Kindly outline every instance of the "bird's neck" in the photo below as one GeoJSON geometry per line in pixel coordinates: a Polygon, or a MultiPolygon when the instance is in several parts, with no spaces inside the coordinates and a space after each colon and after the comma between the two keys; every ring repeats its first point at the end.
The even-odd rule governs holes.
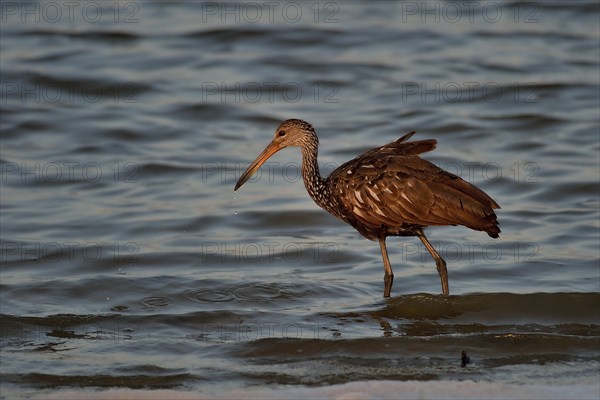
{"type": "Polygon", "coordinates": [[[302,174],[304,183],[308,193],[313,200],[321,207],[327,210],[326,203],[327,195],[326,191],[325,180],[320,175],[317,159],[318,151],[318,146],[315,142],[302,147],[302,174]]]}

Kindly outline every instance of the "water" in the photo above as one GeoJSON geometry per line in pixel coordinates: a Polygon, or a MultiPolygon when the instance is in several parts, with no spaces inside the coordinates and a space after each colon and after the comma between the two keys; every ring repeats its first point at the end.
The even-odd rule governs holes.
{"type": "Polygon", "coordinates": [[[596,2],[487,3],[468,8],[460,3],[320,2],[258,7],[261,3],[210,4],[183,2],[96,2],[84,10],[58,2],[2,3],[1,50],[1,320],[2,398],[99,395],[98,390],[166,390],[207,397],[269,397],[264,385],[285,385],[291,399],[313,389],[356,391],[355,381],[387,380],[392,386],[365,384],[372,396],[407,381],[421,381],[425,396],[441,382],[455,382],[436,396],[467,396],[463,381],[523,397],[524,386],[552,391],[553,385],[585,388],[577,395],[594,398],[598,393],[600,319],[599,218],[599,10],[596,2]],[[383,269],[378,245],[316,207],[307,195],[299,175],[300,156],[296,148],[280,152],[234,195],[233,187],[242,170],[264,149],[280,120],[294,117],[311,121],[320,137],[320,162],[323,175],[363,151],[416,129],[415,139],[437,138],[438,148],[424,157],[476,184],[499,202],[500,240],[460,227],[430,228],[428,237],[448,263],[451,296],[443,300],[434,262],[416,238],[389,238],[388,248],[396,277],[391,299],[382,299],[383,269]],[[462,349],[472,358],[466,369],[459,366],[462,349]]]}

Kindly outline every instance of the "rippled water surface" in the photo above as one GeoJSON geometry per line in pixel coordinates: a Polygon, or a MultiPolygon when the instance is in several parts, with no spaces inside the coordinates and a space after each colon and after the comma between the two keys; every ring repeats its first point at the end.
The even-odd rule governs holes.
{"type": "Polygon", "coordinates": [[[1,29],[1,198],[0,342],[2,398],[39,395],[48,396],[58,390],[171,389],[206,395],[265,385],[320,386],[362,381],[468,381],[524,385],[588,385],[590,398],[600,393],[600,271],[599,8],[597,2],[480,2],[472,7],[459,2],[284,2],[277,3],[123,2],[70,6],[62,2],[2,2],[1,29]],[[428,237],[448,263],[451,297],[442,298],[434,261],[416,238],[389,238],[388,248],[396,277],[391,299],[382,299],[383,271],[379,246],[315,206],[303,187],[298,149],[282,150],[234,195],[233,186],[243,170],[268,143],[278,123],[288,117],[310,120],[320,137],[320,166],[323,175],[364,151],[415,130],[417,139],[436,138],[439,147],[423,157],[481,187],[501,205],[498,215],[502,232],[498,240],[460,226],[428,229],[428,237]],[[460,364],[463,349],[472,361],[463,369],[460,364]]]}

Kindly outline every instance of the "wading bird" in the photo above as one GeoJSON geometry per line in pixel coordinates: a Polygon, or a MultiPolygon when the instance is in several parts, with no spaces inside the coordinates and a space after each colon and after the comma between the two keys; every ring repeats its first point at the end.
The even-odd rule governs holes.
{"type": "Polygon", "coordinates": [[[447,267],[446,263],[427,239],[423,230],[429,226],[462,225],[474,230],[485,231],[491,238],[498,238],[500,231],[494,209],[500,209],[499,205],[484,192],[457,176],[441,169],[428,161],[421,159],[419,154],[435,149],[437,141],[433,139],[408,142],[415,132],[410,132],[394,142],[372,149],[340,166],[325,179],[320,176],[317,160],[318,148],[318,138],[312,126],[303,120],[289,119],[279,125],[271,142],[241,176],[235,186],[235,190],[242,186],[260,167],[267,159],[280,150],[289,146],[299,146],[302,153],[302,177],[308,193],[317,205],[352,226],[365,237],[379,242],[384,264],[384,297],[390,297],[394,277],[386,248],[386,236],[417,236],[433,257],[440,277],[443,295],[449,295],[447,267]]]}

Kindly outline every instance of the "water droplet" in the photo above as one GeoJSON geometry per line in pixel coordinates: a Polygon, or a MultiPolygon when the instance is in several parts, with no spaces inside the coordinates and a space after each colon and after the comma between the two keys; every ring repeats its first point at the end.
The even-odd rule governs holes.
{"type": "Polygon", "coordinates": [[[110,297],[107,297],[106,300],[109,301],[110,299],[110,297]]]}
{"type": "Polygon", "coordinates": [[[234,211],[234,215],[237,215],[238,213],[238,211],[234,211]]]}

